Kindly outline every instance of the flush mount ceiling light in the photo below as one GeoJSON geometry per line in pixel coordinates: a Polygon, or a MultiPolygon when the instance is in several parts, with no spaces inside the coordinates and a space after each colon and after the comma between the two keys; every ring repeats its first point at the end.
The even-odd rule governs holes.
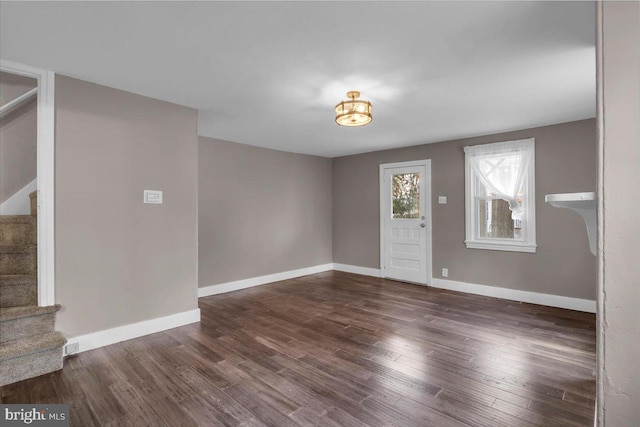
{"type": "Polygon", "coordinates": [[[342,101],[335,106],[335,110],[336,116],[335,120],[338,125],[343,126],[355,127],[356,126],[364,126],[372,121],[372,113],[371,115],[372,106],[369,101],[359,100],[360,92],[356,91],[350,91],[346,93],[350,100],[342,101]]]}

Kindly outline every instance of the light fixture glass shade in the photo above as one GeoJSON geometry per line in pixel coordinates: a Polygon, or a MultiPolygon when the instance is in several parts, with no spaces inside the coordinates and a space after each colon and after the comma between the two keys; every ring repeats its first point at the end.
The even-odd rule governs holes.
{"type": "Polygon", "coordinates": [[[360,95],[360,93],[356,91],[351,91],[346,94],[351,99],[349,100],[342,101],[335,106],[335,110],[336,116],[335,120],[338,125],[345,126],[364,126],[372,121],[372,113],[371,115],[372,106],[369,101],[357,100],[360,95]]]}

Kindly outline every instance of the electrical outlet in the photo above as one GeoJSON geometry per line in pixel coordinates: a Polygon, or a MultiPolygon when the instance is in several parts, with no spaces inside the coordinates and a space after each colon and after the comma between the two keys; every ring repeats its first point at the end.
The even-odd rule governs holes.
{"type": "Polygon", "coordinates": [[[442,277],[448,277],[448,268],[442,268],[442,277]]]}
{"type": "Polygon", "coordinates": [[[447,204],[447,196],[438,196],[438,203],[441,204],[447,204]]]}
{"type": "Polygon", "coordinates": [[[79,352],[79,343],[75,342],[77,343],[70,343],[65,346],[65,355],[71,355],[76,353],[79,352]]]}

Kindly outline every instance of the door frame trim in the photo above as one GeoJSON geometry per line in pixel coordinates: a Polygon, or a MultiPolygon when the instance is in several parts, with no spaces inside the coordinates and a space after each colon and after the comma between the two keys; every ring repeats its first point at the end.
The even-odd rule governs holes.
{"type": "Polygon", "coordinates": [[[402,167],[420,166],[424,166],[427,180],[425,184],[425,189],[426,237],[426,248],[427,252],[426,263],[426,273],[425,284],[417,283],[424,286],[431,286],[433,282],[432,265],[433,254],[432,249],[432,188],[431,159],[422,160],[388,163],[379,164],[379,201],[380,241],[380,268],[381,276],[386,278],[384,262],[385,252],[384,221],[383,210],[384,212],[384,173],[386,169],[402,167]]]}
{"type": "Polygon", "coordinates": [[[37,230],[38,306],[55,305],[55,218],[54,213],[55,193],[55,144],[55,73],[50,71],[6,60],[0,60],[0,70],[6,72],[37,79],[38,84],[37,101],[37,210],[38,217],[37,230]]]}

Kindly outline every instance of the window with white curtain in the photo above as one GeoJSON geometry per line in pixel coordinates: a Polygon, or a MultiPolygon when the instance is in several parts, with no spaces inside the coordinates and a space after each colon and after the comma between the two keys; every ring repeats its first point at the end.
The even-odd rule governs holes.
{"type": "Polygon", "coordinates": [[[535,215],[535,139],[528,139],[464,147],[465,155],[466,181],[465,189],[466,197],[466,248],[527,252],[536,252],[535,215]]]}

